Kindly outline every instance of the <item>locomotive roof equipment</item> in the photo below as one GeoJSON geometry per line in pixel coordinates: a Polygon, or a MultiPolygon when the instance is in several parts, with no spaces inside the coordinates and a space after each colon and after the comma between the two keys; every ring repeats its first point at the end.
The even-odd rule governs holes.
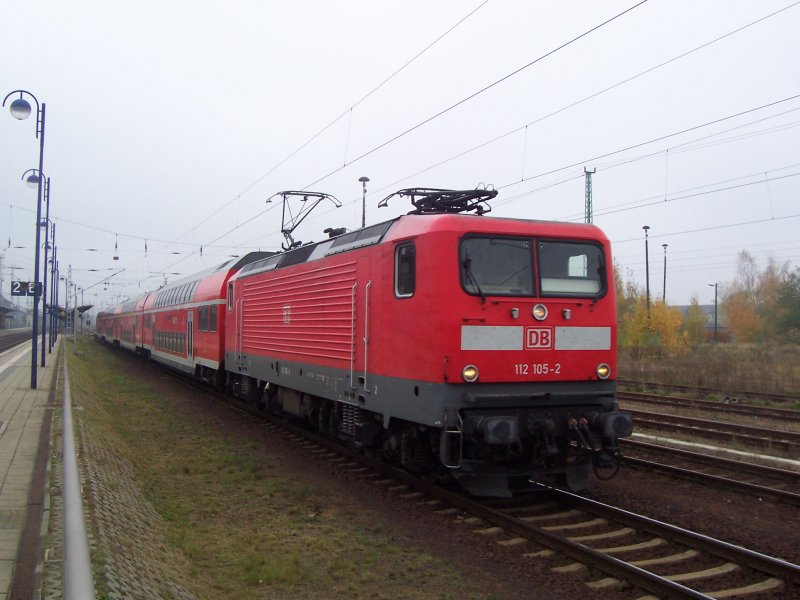
{"type": "Polygon", "coordinates": [[[432,214],[474,212],[480,216],[492,212],[487,200],[493,199],[498,193],[496,189],[480,188],[465,190],[455,190],[431,188],[409,188],[400,190],[388,196],[378,204],[378,208],[388,206],[388,200],[394,196],[409,197],[411,202],[415,209],[407,214],[432,214]]]}
{"type": "Polygon", "coordinates": [[[341,207],[341,202],[331,194],[309,191],[292,191],[288,190],[279,192],[267,199],[266,203],[271,203],[272,199],[279,196],[282,198],[282,222],[281,231],[287,241],[286,245],[282,244],[283,250],[289,250],[301,246],[302,242],[293,240],[292,234],[299,225],[318,204],[324,200],[327,199],[334,203],[336,208],[341,207]],[[293,197],[301,198],[302,205],[300,210],[296,215],[292,213],[291,206],[288,200],[293,197]],[[313,203],[308,203],[308,199],[313,199],[313,203]]]}

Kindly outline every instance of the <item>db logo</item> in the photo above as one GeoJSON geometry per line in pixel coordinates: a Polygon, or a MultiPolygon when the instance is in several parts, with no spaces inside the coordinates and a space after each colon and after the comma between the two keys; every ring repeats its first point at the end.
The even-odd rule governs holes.
{"type": "Polygon", "coordinates": [[[526,328],[525,333],[526,338],[525,343],[526,349],[550,349],[553,345],[553,329],[549,327],[543,328],[526,328]]]}

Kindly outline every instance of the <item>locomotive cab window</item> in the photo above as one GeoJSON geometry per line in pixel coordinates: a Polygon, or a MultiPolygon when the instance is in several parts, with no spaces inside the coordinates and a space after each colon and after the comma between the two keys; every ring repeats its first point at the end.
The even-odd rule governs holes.
{"type": "Polygon", "coordinates": [[[537,245],[537,254],[542,295],[555,296],[596,296],[605,292],[605,265],[601,246],[590,243],[539,241],[537,245]]]}
{"type": "Polygon", "coordinates": [[[460,246],[460,263],[461,283],[465,291],[474,295],[533,295],[532,243],[530,239],[522,238],[503,238],[469,237],[462,240],[460,246]]]}
{"type": "Polygon", "coordinates": [[[415,245],[413,243],[397,246],[395,253],[395,295],[399,298],[405,298],[412,297],[415,291],[416,267],[416,262],[415,245]]]}

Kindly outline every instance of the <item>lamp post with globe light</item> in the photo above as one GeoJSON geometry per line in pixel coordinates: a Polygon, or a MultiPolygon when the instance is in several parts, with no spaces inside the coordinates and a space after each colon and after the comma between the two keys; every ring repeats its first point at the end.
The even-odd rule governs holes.
{"type": "Polygon", "coordinates": [[[52,353],[52,349],[54,342],[57,338],[58,326],[57,320],[58,316],[57,289],[57,250],[55,232],[56,234],[56,227],[55,223],[51,223],[51,236],[53,252],[50,262],[51,291],[50,308],[49,331],[48,353],[52,353]]]}
{"type": "Polygon", "coordinates": [[[44,219],[40,219],[40,226],[45,228],[44,253],[44,271],[42,274],[42,320],[41,343],[41,367],[45,367],[45,357],[46,335],[48,328],[46,325],[48,312],[47,307],[47,274],[49,239],[49,226],[50,222],[49,215],[51,180],[39,171],[35,169],[30,169],[23,174],[22,179],[25,179],[25,175],[32,173],[27,177],[26,182],[29,187],[38,187],[41,178],[45,181],[44,194],[44,201],[46,206],[44,219]]]}
{"type": "MultiPolygon", "coordinates": [[[[38,313],[38,302],[41,293],[39,287],[39,252],[41,241],[40,234],[41,224],[42,176],[37,178],[36,186],[38,190],[37,195],[35,250],[34,287],[32,345],[31,380],[31,389],[37,389],[37,363],[38,313]]],[[[25,90],[16,90],[5,96],[2,105],[4,107],[11,96],[19,93],[19,97],[10,102],[10,111],[13,118],[23,120],[30,116],[32,110],[31,105],[25,97],[27,95],[35,102],[37,110],[36,135],[40,143],[38,173],[43,173],[43,156],[45,133],[45,114],[46,106],[43,102],[40,106],[38,99],[32,94],[25,90]]]]}

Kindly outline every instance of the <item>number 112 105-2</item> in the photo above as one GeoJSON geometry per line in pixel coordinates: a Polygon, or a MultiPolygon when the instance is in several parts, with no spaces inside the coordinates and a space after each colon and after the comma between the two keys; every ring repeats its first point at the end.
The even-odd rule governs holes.
{"type": "Polygon", "coordinates": [[[514,375],[537,375],[560,374],[561,367],[560,363],[556,363],[552,364],[548,363],[534,363],[530,364],[526,363],[514,363],[514,375]]]}

